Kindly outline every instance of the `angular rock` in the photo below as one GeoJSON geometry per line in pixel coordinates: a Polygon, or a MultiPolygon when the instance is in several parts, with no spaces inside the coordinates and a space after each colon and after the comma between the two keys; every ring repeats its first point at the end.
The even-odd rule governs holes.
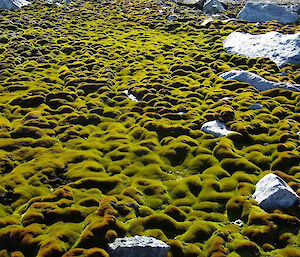
{"type": "Polygon", "coordinates": [[[237,17],[239,19],[251,22],[263,22],[272,20],[276,20],[284,24],[292,23],[296,23],[298,20],[298,15],[297,13],[288,11],[284,6],[281,6],[276,4],[270,3],[252,2],[248,2],[240,12],[237,17]]]}
{"type": "Polygon", "coordinates": [[[296,92],[300,92],[300,84],[281,83],[270,81],[265,79],[258,75],[254,73],[245,71],[237,70],[233,70],[224,73],[220,75],[220,77],[227,80],[228,79],[232,79],[241,82],[249,83],[250,85],[254,87],[260,91],[263,91],[276,88],[294,91],[296,92]]]}
{"type": "Polygon", "coordinates": [[[26,5],[30,4],[30,2],[25,0],[1,0],[0,3],[0,9],[5,9],[12,10],[20,8],[26,5]]]}
{"type": "Polygon", "coordinates": [[[257,35],[247,34],[239,32],[234,32],[229,35],[224,41],[224,47],[229,53],[233,53],[251,58],[258,57],[267,57],[274,61],[280,68],[286,63],[290,63],[300,65],[300,33],[292,34],[285,35],[274,31],[272,31],[265,34],[257,35]]]}
{"type": "Polygon", "coordinates": [[[137,236],[129,238],[130,237],[121,238],[117,238],[114,242],[109,244],[109,248],[108,251],[111,257],[147,257],[151,256],[158,257],[166,257],[170,248],[168,245],[161,241],[151,237],[143,236],[137,236]]]}
{"type": "Polygon", "coordinates": [[[206,13],[214,13],[221,12],[225,10],[222,4],[217,0],[208,0],[204,3],[203,10],[206,13]]]}
{"type": "Polygon", "coordinates": [[[216,121],[211,121],[207,122],[201,126],[201,131],[203,131],[206,133],[211,134],[217,137],[223,137],[231,133],[237,133],[234,131],[228,130],[223,122],[222,122],[218,120],[214,120],[216,121]]]}
{"type": "Polygon", "coordinates": [[[298,196],[288,184],[282,179],[276,175],[271,173],[265,176],[257,183],[255,192],[253,195],[254,200],[258,201],[259,205],[262,209],[269,210],[280,208],[288,208],[293,206],[298,200],[298,196]]]}

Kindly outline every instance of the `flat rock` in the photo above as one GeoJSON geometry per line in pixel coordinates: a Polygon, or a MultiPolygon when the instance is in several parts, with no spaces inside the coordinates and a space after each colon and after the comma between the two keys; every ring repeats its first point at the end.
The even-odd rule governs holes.
{"type": "Polygon", "coordinates": [[[272,20],[276,20],[284,24],[292,23],[296,23],[298,20],[298,15],[296,12],[292,12],[288,11],[288,9],[283,6],[271,3],[253,2],[248,2],[243,8],[240,12],[237,17],[239,19],[251,22],[263,22],[272,20]]]}
{"type": "Polygon", "coordinates": [[[250,85],[254,87],[260,91],[263,91],[276,88],[294,91],[296,92],[300,92],[300,84],[281,83],[270,81],[265,79],[258,75],[254,73],[240,70],[233,70],[224,73],[220,75],[220,77],[227,80],[228,79],[232,79],[241,82],[249,83],[250,85]]]}
{"type": "Polygon", "coordinates": [[[259,205],[262,209],[268,210],[280,208],[288,208],[293,206],[298,200],[298,196],[288,184],[282,179],[276,175],[271,173],[265,176],[257,183],[255,192],[253,195],[254,200],[258,201],[259,205]]]}
{"type": "Polygon", "coordinates": [[[201,8],[203,7],[205,0],[176,0],[174,1],[180,4],[188,5],[199,6],[201,8]]]}
{"type": "Polygon", "coordinates": [[[225,10],[222,4],[217,0],[208,0],[204,3],[203,7],[203,11],[206,13],[214,13],[221,12],[225,10]]]}
{"type": "Polygon", "coordinates": [[[1,0],[0,3],[0,9],[6,9],[11,10],[18,9],[26,5],[29,5],[30,3],[29,1],[23,0],[1,0]]]}
{"type": "Polygon", "coordinates": [[[234,131],[228,130],[223,122],[222,122],[218,120],[214,120],[216,121],[211,121],[207,122],[202,125],[201,130],[205,132],[206,133],[211,134],[217,137],[223,137],[231,133],[237,133],[234,131]]]}
{"type": "Polygon", "coordinates": [[[224,41],[224,47],[228,53],[233,53],[251,58],[258,57],[267,57],[274,61],[280,68],[286,63],[290,63],[300,65],[300,33],[292,34],[285,35],[274,31],[272,31],[265,34],[257,35],[248,34],[239,32],[234,32],[229,35],[224,41]]]}
{"type": "Polygon", "coordinates": [[[136,236],[129,238],[130,237],[121,238],[117,238],[114,242],[109,244],[109,253],[111,257],[153,257],[151,256],[158,257],[166,257],[170,248],[168,245],[161,241],[151,237],[143,236],[136,236]]]}

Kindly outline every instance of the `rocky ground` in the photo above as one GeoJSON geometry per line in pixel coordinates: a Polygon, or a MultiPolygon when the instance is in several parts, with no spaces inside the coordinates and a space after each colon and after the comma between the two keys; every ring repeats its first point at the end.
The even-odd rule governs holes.
{"type": "Polygon", "coordinates": [[[256,183],[266,174],[272,172],[284,179],[299,196],[300,192],[300,94],[293,91],[274,89],[261,92],[246,83],[220,79],[219,74],[236,69],[251,71],[266,79],[279,82],[300,83],[300,66],[287,64],[280,68],[268,58],[249,58],[227,53],[223,46],[223,40],[233,31],[261,34],[270,31],[292,34],[300,31],[300,24],[283,25],[275,21],[258,24],[235,20],[223,21],[229,17],[234,17],[241,7],[229,4],[226,14],[204,25],[200,25],[207,17],[196,9],[164,1],[87,1],[80,0],[64,5],[48,4],[37,1],[17,11],[0,10],[0,168],[0,257],[108,256],[106,247],[118,237],[141,235],[151,236],[166,242],[171,248],[169,256],[251,257],[260,256],[300,257],[300,211],[298,207],[265,211],[252,198],[256,183]],[[238,132],[217,138],[200,130],[203,124],[217,119],[225,123],[227,128],[238,132]],[[263,108],[248,108],[259,103],[263,108]]]}

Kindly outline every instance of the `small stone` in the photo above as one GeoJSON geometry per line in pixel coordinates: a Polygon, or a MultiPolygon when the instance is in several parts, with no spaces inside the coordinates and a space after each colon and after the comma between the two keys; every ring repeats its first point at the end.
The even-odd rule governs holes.
{"type": "Polygon", "coordinates": [[[206,123],[202,125],[201,130],[205,132],[206,133],[211,134],[217,137],[223,137],[231,133],[237,133],[234,131],[228,130],[223,122],[222,122],[218,120],[214,120],[216,121],[212,121],[206,122],[206,123]]]}
{"type": "Polygon", "coordinates": [[[298,196],[293,190],[285,181],[275,174],[270,173],[265,176],[257,183],[255,192],[253,195],[254,200],[258,201],[259,205],[262,209],[269,210],[280,208],[288,208],[293,206],[298,200],[298,196]]]}
{"type": "Polygon", "coordinates": [[[136,236],[129,238],[130,237],[120,238],[116,238],[115,242],[108,244],[109,248],[108,251],[111,257],[148,257],[152,256],[159,257],[167,257],[168,252],[170,248],[168,245],[161,241],[151,237],[143,236],[136,236]]]}
{"type": "Polygon", "coordinates": [[[250,106],[249,107],[250,110],[258,110],[263,108],[263,106],[259,103],[255,103],[250,106]]]}
{"type": "Polygon", "coordinates": [[[251,22],[263,22],[267,21],[276,20],[284,24],[292,23],[296,23],[298,20],[298,14],[295,12],[291,12],[289,11],[283,6],[271,3],[264,3],[248,2],[240,12],[237,17],[239,18],[237,19],[245,20],[251,22]]]}
{"type": "Polygon", "coordinates": [[[138,102],[139,100],[132,94],[130,94],[128,90],[124,90],[123,92],[128,96],[131,101],[138,102]]]}
{"type": "Polygon", "coordinates": [[[238,219],[232,222],[229,223],[234,224],[240,227],[244,226],[243,225],[243,224],[242,220],[238,219]]]}
{"type": "Polygon", "coordinates": [[[178,19],[178,16],[176,14],[172,14],[168,16],[167,19],[168,21],[172,21],[178,19]]]}

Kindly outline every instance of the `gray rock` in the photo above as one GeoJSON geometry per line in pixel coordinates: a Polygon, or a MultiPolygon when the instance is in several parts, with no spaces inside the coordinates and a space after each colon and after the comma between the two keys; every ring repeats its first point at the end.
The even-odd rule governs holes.
{"type": "Polygon", "coordinates": [[[202,9],[204,4],[205,0],[176,0],[174,1],[180,4],[195,6],[200,7],[198,8],[202,9]]]}
{"type": "Polygon", "coordinates": [[[23,0],[0,0],[0,9],[6,9],[11,10],[18,9],[26,5],[29,5],[30,3],[29,1],[23,0]]]}
{"type": "Polygon", "coordinates": [[[167,19],[169,21],[175,20],[179,18],[178,17],[176,14],[172,14],[168,16],[167,19]]]}
{"type": "Polygon", "coordinates": [[[250,85],[254,87],[260,91],[263,91],[276,88],[294,91],[296,92],[300,92],[300,84],[281,83],[270,81],[265,79],[258,75],[254,73],[245,71],[237,70],[233,70],[224,73],[220,75],[220,77],[227,80],[228,79],[232,79],[241,82],[249,83],[250,85]]]}
{"type": "Polygon", "coordinates": [[[284,24],[292,23],[296,23],[298,20],[298,15],[297,13],[288,11],[287,8],[284,7],[276,4],[270,3],[252,2],[248,2],[240,12],[237,17],[238,19],[245,20],[251,22],[263,22],[272,20],[276,20],[284,24]]]}
{"type": "Polygon", "coordinates": [[[234,32],[229,35],[224,41],[224,47],[229,53],[233,53],[251,58],[256,57],[267,57],[274,61],[280,68],[286,63],[290,63],[300,65],[300,33],[292,34],[285,35],[274,31],[272,31],[265,34],[257,35],[248,34],[239,32],[234,32]]]}
{"type": "Polygon", "coordinates": [[[217,137],[223,137],[231,133],[237,133],[234,131],[228,130],[223,122],[222,122],[218,120],[214,120],[216,121],[211,121],[207,122],[202,125],[201,130],[205,132],[206,133],[211,134],[217,137]]]}
{"type": "Polygon", "coordinates": [[[300,14],[300,5],[299,5],[293,4],[295,5],[289,5],[286,7],[289,12],[293,12],[298,14],[299,16],[300,14]]]}
{"type": "Polygon", "coordinates": [[[109,244],[109,248],[108,251],[111,257],[153,257],[151,256],[158,257],[166,257],[170,248],[168,245],[161,241],[151,237],[143,236],[137,236],[129,238],[130,237],[121,238],[117,238],[114,242],[109,244]]]}
{"type": "Polygon", "coordinates": [[[203,11],[206,13],[214,13],[221,12],[225,10],[222,4],[217,0],[208,0],[204,3],[203,7],[203,11]]]}
{"type": "Polygon", "coordinates": [[[253,195],[254,200],[258,201],[259,205],[262,209],[269,210],[276,209],[281,207],[286,208],[292,207],[298,200],[298,196],[288,184],[282,179],[276,175],[271,173],[265,176],[257,183],[255,192],[253,195]]]}
{"type": "Polygon", "coordinates": [[[263,108],[263,106],[259,103],[255,103],[250,106],[249,107],[250,110],[258,110],[263,108]]]}

